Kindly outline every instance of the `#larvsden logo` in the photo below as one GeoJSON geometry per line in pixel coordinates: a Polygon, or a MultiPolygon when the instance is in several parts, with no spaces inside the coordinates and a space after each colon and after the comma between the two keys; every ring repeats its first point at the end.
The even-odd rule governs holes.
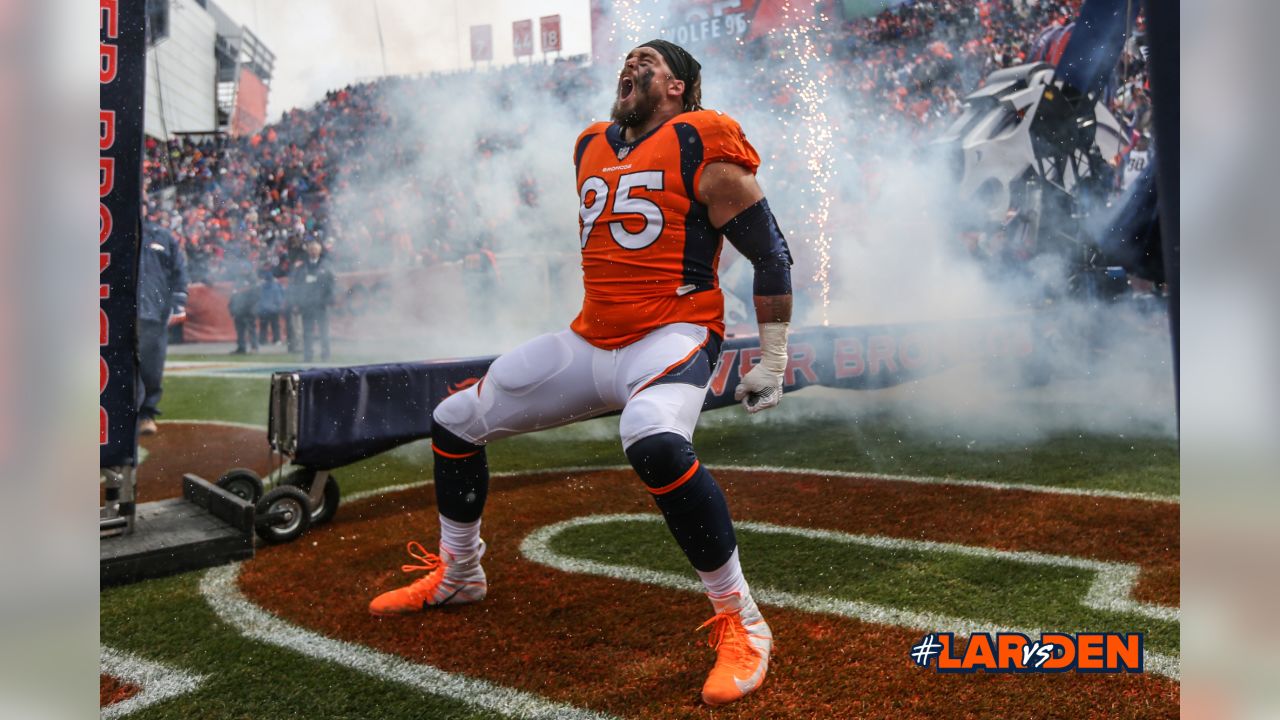
{"type": "Polygon", "coordinates": [[[972,634],[962,653],[958,650],[952,633],[930,633],[911,648],[911,659],[921,667],[933,666],[938,673],[1055,673],[1073,671],[1084,673],[1143,673],[1143,635],[1139,633],[1044,633],[1037,642],[1020,633],[1003,633],[978,633],[972,634]]]}

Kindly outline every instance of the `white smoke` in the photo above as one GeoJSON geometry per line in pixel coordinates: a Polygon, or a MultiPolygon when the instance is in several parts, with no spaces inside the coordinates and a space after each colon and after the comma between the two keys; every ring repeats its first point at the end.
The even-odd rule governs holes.
{"type": "MultiPolygon", "coordinates": [[[[809,287],[820,264],[818,233],[830,236],[831,303],[798,300],[796,326],[940,322],[1053,312],[1055,321],[1046,337],[1048,352],[1034,372],[1010,372],[1009,366],[967,367],[897,389],[861,393],[808,391],[808,403],[797,398],[783,414],[888,414],[924,432],[980,438],[1035,437],[1071,430],[1171,435],[1176,426],[1169,344],[1163,313],[1133,303],[1089,304],[1060,294],[1065,269],[1047,257],[1025,270],[997,271],[967,253],[951,220],[963,208],[944,163],[918,151],[925,140],[906,127],[875,120],[882,109],[855,90],[827,82],[816,106],[830,121],[837,141],[813,158],[814,146],[799,124],[806,108],[773,105],[761,90],[766,81],[787,82],[800,62],[804,72],[826,77],[828,57],[806,58],[780,51],[753,63],[735,63],[691,46],[703,64],[703,105],[734,116],[765,160],[758,176],[797,259],[796,286],[809,287]],[[797,167],[811,161],[831,164],[831,181],[816,190],[830,194],[830,215],[822,228],[814,225],[815,187],[797,167]]],[[[572,161],[573,141],[589,121],[607,118],[625,46],[615,61],[590,68],[595,89],[572,88],[556,95],[543,82],[551,71],[520,69],[465,75],[436,83],[436,90],[387,92],[386,109],[396,120],[394,145],[418,144],[424,151],[402,168],[388,164],[351,181],[331,199],[333,215],[359,219],[379,208],[420,242],[466,247],[482,242],[497,253],[500,280],[488,291],[464,284],[439,288],[429,309],[394,305],[376,318],[382,329],[367,335],[391,339],[381,349],[398,359],[499,353],[539,333],[565,327],[581,299],[581,277],[577,267],[577,200],[572,161]],[[521,182],[535,178],[538,198],[532,207],[521,199],[521,182]],[[487,157],[476,149],[485,138],[511,141],[487,157]],[[449,191],[446,207],[432,201],[436,187],[449,191]],[[390,198],[410,198],[393,208],[390,198]]],[[[650,10],[618,24],[619,43],[655,36],[666,13],[650,10]]],[[[750,273],[740,265],[728,272],[725,286],[749,299],[750,273]]]]}

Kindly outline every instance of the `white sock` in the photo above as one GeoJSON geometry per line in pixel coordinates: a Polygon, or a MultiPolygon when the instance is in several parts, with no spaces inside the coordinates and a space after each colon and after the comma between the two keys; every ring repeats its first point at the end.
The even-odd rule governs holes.
{"type": "Polygon", "coordinates": [[[439,517],[441,531],[440,536],[440,547],[454,557],[467,557],[475,554],[480,549],[480,531],[481,519],[468,523],[455,522],[441,515],[439,517]]]}
{"type": "Polygon", "coordinates": [[[708,572],[697,571],[706,589],[708,595],[721,597],[737,592],[745,599],[749,593],[749,588],[742,572],[739,560],[738,550],[736,546],[729,559],[718,569],[708,572]]]}

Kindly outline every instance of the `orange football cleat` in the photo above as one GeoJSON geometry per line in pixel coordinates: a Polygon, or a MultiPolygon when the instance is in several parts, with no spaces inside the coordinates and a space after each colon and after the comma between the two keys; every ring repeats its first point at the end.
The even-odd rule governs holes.
{"type": "Polygon", "coordinates": [[[772,644],[772,633],[752,597],[734,593],[723,597],[710,596],[716,614],[699,628],[711,627],[710,645],[717,650],[717,660],[704,685],[702,692],[703,701],[710,706],[724,705],[739,699],[760,687],[766,675],[772,644]]]}
{"type": "Polygon", "coordinates": [[[417,565],[406,564],[401,567],[404,572],[429,571],[426,575],[404,587],[381,594],[370,603],[369,612],[375,615],[395,615],[416,613],[432,606],[475,603],[485,598],[487,591],[487,580],[479,562],[486,549],[482,540],[479,550],[470,557],[455,557],[442,548],[439,555],[430,553],[418,542],[412,541],[407,544],[408,553],[422,563],[417,565]]]}

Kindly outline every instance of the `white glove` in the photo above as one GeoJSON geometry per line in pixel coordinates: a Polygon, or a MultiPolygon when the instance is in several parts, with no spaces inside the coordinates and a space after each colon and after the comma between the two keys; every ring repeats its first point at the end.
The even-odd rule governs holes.
{"type": "Polygon", "coordinates": [[[735,389],[734,395],[735,401],[740,401],[747,412],[753,414],[778,405],[783,392],[784,375],[789,357],[787,346],[788,322],[779,323],[763,323],[759,324],[761,355],[760,362],[745,375],[735,389]]]}

